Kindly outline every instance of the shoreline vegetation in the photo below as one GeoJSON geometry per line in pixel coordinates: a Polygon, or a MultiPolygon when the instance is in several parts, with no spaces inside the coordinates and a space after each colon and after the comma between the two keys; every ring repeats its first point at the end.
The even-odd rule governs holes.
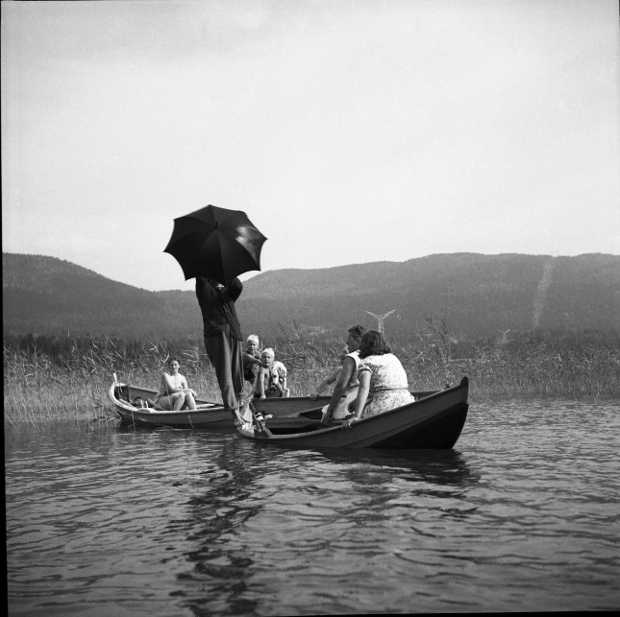
{"type": "MultiPolygon", "coordinates": [[[[204,351],[201,337],[172,340],[165,339],[141,341],[105,336],[28,336],[5,335],[3,341],[4,367],[4,422],[15,425],[37,425],[74,418],[81,427],[92,422],[116,422],[108,392],[115,372],[119,381],[157,388],[159,373],[170,356],[177,355],[181,361],[181,370],[201,399],[220,401],[215,374],[204,351]]],[[[475,342],[458,342],[443,322],[438,324],[429,318],[427,327],[403,341],[388,339],[393,351],[400,359],[408,374],[410,390],[434,390],[458,383],[464,375],[470,379],[470,402],[510,398],[593,400],[620,399],[620,334],[593,331],[577,333],[557,332],[513,334],[512,340],[481,339],[475,342]]],[[[287,327],[280,325],[281,335],[275,340],[263,341],[264,346],[274,346],[277,358],[287,366],[292,397],[311,394],[321,380],[339,366],[339,355],[343,342],[338,339],[319,340],[305,336],[296,323],[287,327]]]]}

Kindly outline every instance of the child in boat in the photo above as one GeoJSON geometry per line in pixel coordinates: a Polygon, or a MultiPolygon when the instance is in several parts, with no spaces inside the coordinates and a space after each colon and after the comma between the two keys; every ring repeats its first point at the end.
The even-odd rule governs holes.
{"type": "Polygon", "coordinates": [[[246,340],[245,351],[243,357],[243,372],[244,380],[254,385],[259,369],[259,367],[268,366],[261,361],[261,354],[259,350],[260,346],[258,335],[252,334],[246,340]]]}
{"type": "Polygon", "coordinates": [[[179,373],[180,363],[178,358],[173,357],[168,360],[168,370],[163,370],[161,374],[160,388],[154,402],[157,407],[163,410],[168,410],[177,411],[186,408],[190,410],[196,410],[196,405],[195,400],[196,394],[193,390],[189,388],[187,380],[183,375],[179,373]]]}
{"type": "Polygon", "coordinates": [[[259,369],[254,392],[254,398],[289,397],[289,391],[287,387],[287,368],[280,362],[275,360],[275,351],[271,348],[267,348],[261,352],[261,359],[264,365],[259,369]]]}

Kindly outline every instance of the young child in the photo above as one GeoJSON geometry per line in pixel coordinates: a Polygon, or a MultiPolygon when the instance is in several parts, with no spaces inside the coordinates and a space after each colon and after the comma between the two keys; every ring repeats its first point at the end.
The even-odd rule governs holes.
{"type": "Polygon", "coordinates": [[[259,368],[265,366],[262,361],[259,349],[260,345],[258,335],[252,334],[246,339],[246,347],[243,356],[243,372],[244,380],[254,385],[259,368]]]}
{"type": "Polygon", "coordinates": [[[271,348],[267,348],[261,353],[261,358],[263,365],[259,370],[256,382],[254,396],[256,398],[289,397],[289,390],[287,387],[287,368],[280,362],[275,360],[275,351],[271,348]]]}

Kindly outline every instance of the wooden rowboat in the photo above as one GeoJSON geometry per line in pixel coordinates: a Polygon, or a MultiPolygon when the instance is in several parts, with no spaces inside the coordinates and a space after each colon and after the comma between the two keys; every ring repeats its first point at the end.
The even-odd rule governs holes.
{"type": "Polygon", "coordinates": [[[116,413],[120,419],[122,424],[128,424],[136,426],[162,426],[174,428],[190,429],[217,428],[233,428],[233,415],[220,404],[196,399],[197,410],[165,411],[156,409],[153,402],[157,394],[157,390],[139,386],[119,383],[115,381],[110,388],[109,395],[116,413]]]}
{"type": "Polygon", "coordinates": [[[252,420],[236,428],[242,437],[258,442],[291,447],[357,449],[373,448],[406,450],[413,449],[451,449],[457,442],[467,417],[468,407],[468,378],[464,377],[457,386],[432,393],[428,393],[409,404],[356,422],[349,428],[345,428],[342,422],[335,421],[326,427],[320,424],[320,412],[309,410],[296,413],[296,417],[276,417],[273,413],[277,405],[283,406],[291,399],[267,399],[253,401],[254,411],[252,420]],[[266,417],[264,413],[273,414],[273,418],[266,417]]]}
{"type": "MultiPolygon", "coordinates": [[[[162,426],[183,429],[234,429],[235,417],[220,404],[196,398],[197,410],[163,411],[156,408],[153,403],[158,390],[145,387],[120,383],[115,380],[109,390],[109,396],[122,425],[145,426],[162,426]]],[[[320,418],[320,408],[329,403],[330,396],[323,396],[313,401],[308,396],[273,399],[254,399],[260,409],[267,409],[264,414],[276,417],[293,416],[309,411],[309,415],[320,418]],[[274,406],[269,401],[278,401],[274,406]]]]}

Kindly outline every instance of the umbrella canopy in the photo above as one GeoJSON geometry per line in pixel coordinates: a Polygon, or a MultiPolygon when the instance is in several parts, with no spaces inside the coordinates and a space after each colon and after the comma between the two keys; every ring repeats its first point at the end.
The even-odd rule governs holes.
{"type": "Polygon", "coordinates": [[[244,212],[209,205],[203,208],[174,220],[174,227],[171,239],[164,251],[174,256],[182,267],[186,280],[195,277],[207,277],[227,285],[239,274],[254,270],[260,270],[260,254],[262,246],[267,238],[253,225],[244,212]]]}

